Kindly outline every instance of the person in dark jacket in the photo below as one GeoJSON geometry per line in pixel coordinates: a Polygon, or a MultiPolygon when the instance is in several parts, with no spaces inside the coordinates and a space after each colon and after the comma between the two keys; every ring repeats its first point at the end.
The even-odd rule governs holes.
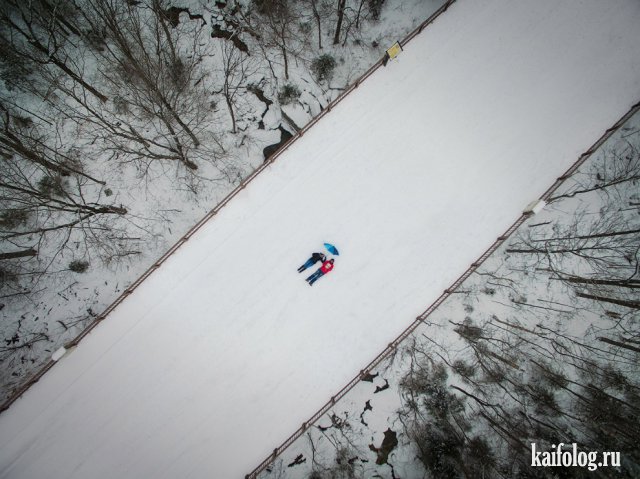
{"type": "Polygon", "coordinates": [[[326,261],[326,258],[324,254],[315,252],[312,255],[303,265],[299,267],[297,271],[300,273],[312,266],[319,261],[324,262],[326,261]]]}
{"type": "Polygon", "coordinates": [[[306,279],[310,286],[321,277],[331,271],[333,268],[334,259],[330,259],[330,260],[323,262],[322,266],[319,269],[306,279]]]}

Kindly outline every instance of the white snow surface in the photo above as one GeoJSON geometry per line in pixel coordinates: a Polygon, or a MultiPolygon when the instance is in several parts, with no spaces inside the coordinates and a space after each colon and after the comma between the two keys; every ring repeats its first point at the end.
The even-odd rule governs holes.
{"type": "Polygon", "coordinates": [[[460,1],[405,47],[399,58],[372,76],[265,171],[158,270],[74,350],[66,356],[0,418],[0,478],[242,478],[393,339],[494,241],[569,165],[640,98],[640,2],[588,0],[519,2],[506,0],[460,1]],[[295,269],[327,240],[341,249],[334,270],[310,288],[295,269]]]}

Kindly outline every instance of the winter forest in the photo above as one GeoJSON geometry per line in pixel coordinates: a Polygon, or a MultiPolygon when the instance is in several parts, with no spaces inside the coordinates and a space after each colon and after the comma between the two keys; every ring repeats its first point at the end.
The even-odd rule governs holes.
{"type": "Polygon", "coordinates": [[[332,2],[320,0],[233,2],[194,2],[187,9],[162,0],[131,2],[118,0],[76,1],[63,0],[26,2],[9,0],[2,2],[0,14],[2,92],[0,98],[2,170],[0,216],[2,251],[0,258],[2,332],[1,385],[5,397],[60,346],[71,339],[204,214],[371,65],[398,36],[405,35],[437,7],[434,2],[406,2],[382,24],[383,1],[371,0],[332,2]]]}
{"type": "MultiPolygon", "coordinates": [[[[399,0],[256,0],[172,2],[168,0],[1,0],[0,5],[0,333],[0,386],[4,402],[62,346],[74,338],[181,236],[371,66],[394,44],[437,10],[445,1],[399,0]]],[[[635,114],[550,196],[543,211],[530,217],[454,293],[374,370],[363,373],[360,383],[254,478],[424,478],[640,477],[640,334],[640,114],[635,114]],[[532,442],[547,450],[557,443],[579,443],[584,451],[618,451],[620,463],[590,471],[586,468],[530,468],[532,442]]]]}

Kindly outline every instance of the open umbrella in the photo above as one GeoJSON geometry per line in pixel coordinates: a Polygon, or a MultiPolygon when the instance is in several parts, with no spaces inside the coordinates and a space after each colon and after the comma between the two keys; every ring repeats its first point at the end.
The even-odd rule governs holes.
{"type": "Polygon", "coordinates": [[[329,243],[324,243],[325,248],[331,253],[336,256],[340,254],[339,253],[336,247],[333,245],[329,243]]]}

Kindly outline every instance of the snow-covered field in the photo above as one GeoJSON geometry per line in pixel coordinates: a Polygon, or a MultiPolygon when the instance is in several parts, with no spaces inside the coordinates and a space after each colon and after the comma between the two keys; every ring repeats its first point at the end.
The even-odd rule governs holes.
{"type": "Polygon", "coordinates": [[[0,417],[0,477],[53,477],[241,477],[369,361],[470,264],[543,190],[640,97],[639,4],[630,0],[611,5],[594,0],[579,2],[459,2],[406,47],[398,60],[379,71],[297,142],[145,283],[99,327],[0,417]],[[341,248],[334,271],[310,288],[294,270],[326,240],[341,248]]]}

